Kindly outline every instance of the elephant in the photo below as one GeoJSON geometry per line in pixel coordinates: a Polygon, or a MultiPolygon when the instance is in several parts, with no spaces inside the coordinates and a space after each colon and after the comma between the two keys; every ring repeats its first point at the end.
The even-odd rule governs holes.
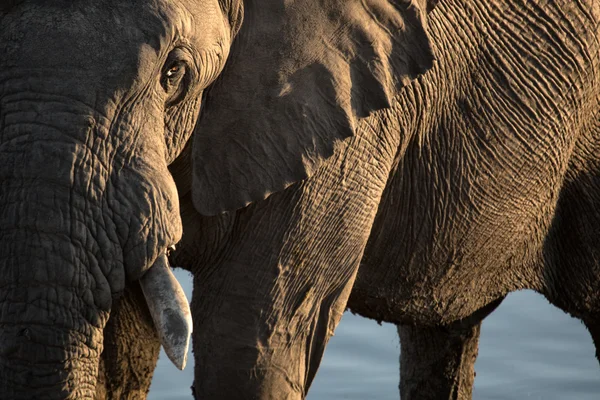
{"type": "Polygon", "coordinates": [[[0,309],[0,398],[143,398],[147,392],[160,342],[180,368],[190,329],[186,305],[169,273],[169,265],[187,268],[195,276],[192,315],[196,398],[305,399],[327,343],[346,308],[366,317],[397,324],[401,342],[400,394],[403,399],[470,399],[481,322],[512,291],[528,288],[543,294],[551,303],[585,322],[600,358],[600,39],[600,10],[593,0],[331,0],[264,0],[135,0],[125,3],[112,0],[2,0],[0,6],[0,285],[5,288],[0,309]]]}

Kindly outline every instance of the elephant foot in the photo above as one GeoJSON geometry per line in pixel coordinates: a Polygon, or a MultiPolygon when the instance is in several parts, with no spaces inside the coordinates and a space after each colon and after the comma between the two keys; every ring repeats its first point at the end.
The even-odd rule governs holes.
{"type": "Polygon", "coordinates": [[[469,317],[446,326],[435,326],[431,327],[402,325],[398,325],[401,346],[400,367],[400,394],[402,400],[429,399],[468,400],[472,398],[472,391],[475,375],[474,366],[477,355],[481,321],[488,315],[501,303],[502,298],[479,310],[469,317]]]}

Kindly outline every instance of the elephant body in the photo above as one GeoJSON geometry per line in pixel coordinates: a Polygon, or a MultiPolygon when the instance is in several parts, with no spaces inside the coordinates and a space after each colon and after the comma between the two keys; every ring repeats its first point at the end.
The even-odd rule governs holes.
{"type": "MultiPolygon", "coordinates": [[[[466,1],[441,1],[428,17],[436,65],[405,88],[388,108],[363,119],[354,138],[345,140],[314,176],[243,210],[206,225],[218,226],[218,237],[231,230],[216,259],[196,264],[194,298],[196,373],[195,389],[199,398],[224,393],[232,398],[251,392],[258,398],[304,398],[326,343],[346,306],[362,316],[398,324],[402,345],[401,398],[470,398],[480,323],[512,290],[535,289],[568,313],[584,321],[598,344],[600,266],[597,255],[600,250],[600,131],[598,123],[600,103],[598,11],[594,3],[509,1],[485,2],[466,1]],[[240,358],[254,367],[249,381],[247,369],[237,367],[240,358]],[[223,347],[232,354],[219,361],[223,347]],[[240,310],[240,318],[232,318],[230,309],[240,310]]],[[[195,265],[189,258],[181,265],[195,265]]]]}
{"type": "Polygon", "coordinates": [[[161,283],[169,280],[167,260],[194,273],[193,301],[195,376],[193,391],[196,398],[303,399],[311,385],[326,345],[346,307],[366,317],[397,323],[402,345],[401,398],[470,399],[480,322],[512,291],[529,287],[545,295],[551,302],[584,321],[599,346],[600,211],[600,11],[595,0],[440,0],[262,0],[155,0],[115,1],[18,0],[0,2],[0,286],[6,288],[0,297],[0,398],[143,398],[147,393],[160,341],[180,368],[187,314],[178,306],[174,322],[160,317],[161,301],[177,291],[143,283],[162,270],[161,283]]]}
{"type": "Polygon", "coordinates": [[[440,3],[429,20],[438,65],[408,88],[398,102],[396,115],[401,116],[395,130],[409,139],[398,149],[353,290],[351,309],[367,317],[396,323],[445,324],[467,317],[488,303],[518,289],[533,289],[582,320],[596,318],[600,305],[600,268],[596,260],[599,249],[600,161],[598,32],[591,29],[595,9],[568,2],[533,3],[505,2],[486,5],[468,1],[440,3]],[[470,16],[467,33],[452,27],[460,21],[466,30],[465,16],[470,16]]]}
{"type": "Polygon", "coordinates": [[[573,2],[526,3],[504,2],[485,4],[466,2],[441,2],[430,18],[430,27],[438,64],[402,95],[398,110],[412,110],[408,121],[400,122],[399,130],[411,138],[397,153],[348,304],[352,311],[369,318],[398,324],[402,344],[401,385],[402,398],[470,398],[480,321],[511,291],[530,288],[544,295],[551,303],[586,323],[598,350],[600,343],[600,263],[600,118],[599,53],[597,23],[598,11],[593,5],[583,10],[573,2]],[[466,31],[454,28],[459,20],[466,31]],[[449,365],[446,371],[434,365],[449,365]]]}

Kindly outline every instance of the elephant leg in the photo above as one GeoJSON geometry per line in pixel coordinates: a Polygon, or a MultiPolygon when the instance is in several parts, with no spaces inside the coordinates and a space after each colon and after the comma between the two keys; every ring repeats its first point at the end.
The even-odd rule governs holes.
{"type": "Polygon", "coordinates": [[[433,327],[423,327],[402,325],[398,326],[401,345],[400,387],[401,399],[405,400],[420,399],[470,399],[474,380],[474,365],[478,350],[478,344],[481,322],[471,326],[459,328],[437,326],[433,327]]]}
{"type": "Polygon", "coordinates": [[[440,399],[464,400],[471,399],[475,374],[474,366],[478,351],[478,344],[482,320],[488,315],[500,304],[503,299],[499,299],[482,308],[470,316],[446,326],[435,326],[431,327],[404,325],[398,325],[401,346],[400,367],[400,392],[402,400],[423,399],[440,399]]]}
{"type": "Polygon", "coordinates": [[[96,395],[96,400],[129,400],[146,399],[149,390],[160,349],[160,343],[139,284],[135,283],[129,286],[122,297],[117,300],[112,309],[110,318],[104,330],[104,349],[101,357],[96,395]]]}

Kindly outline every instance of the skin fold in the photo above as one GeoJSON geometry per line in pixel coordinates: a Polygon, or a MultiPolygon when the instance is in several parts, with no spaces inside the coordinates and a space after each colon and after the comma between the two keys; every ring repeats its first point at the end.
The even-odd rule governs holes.
{"type": "Polygon", "coordinates": [[[195,368],[194,397],[205,399],[304,399],[328,342],[346,307],[363,316],[397,324],[402,346],[400,392],[403,399],[470,399],[481,322],[510,291],[532,288],[586,324],[598,349],[600,342],[600,118],[600,10],[592,0],[496,1],[262,1],[211,0],[151,1],[25,0],[0,3],[0,286],[0,398],[134,399],[146,397],[160,344],[138,281],[171,244],[170,265],[191,269],[195,279],[192,307],[195,368]]]}

